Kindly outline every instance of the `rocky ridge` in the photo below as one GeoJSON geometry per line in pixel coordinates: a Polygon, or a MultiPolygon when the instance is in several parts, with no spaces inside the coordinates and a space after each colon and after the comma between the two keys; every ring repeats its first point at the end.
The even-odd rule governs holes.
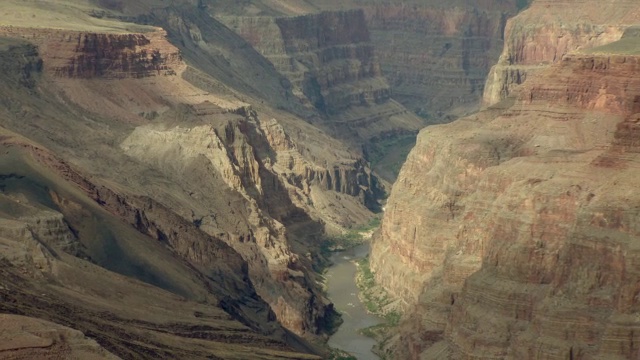
{"type": "Polygon", "coordinates": [[[637,50],[640,43],[629,33],[621,52],[618,43],[564,56],[563,60],[531,76],[523,86],[506,99],[474,115],[446,125],[430,127],[422,131],[391,193],[380,233],[372,245],[371,264],[377,279],[397,300],[399,305],[409,314],[383,350],[399,358],[443,359],[448,358],[564,359],[569,358],[624,359],[638,357],[638,348],[632,339],[640,327],[637,316],[639,274],[637,270],[638,246],[636,224],[638,198],[632,190],[637,171],[634,134],[640,93],[637,50]]]}
{"type": "MultiPolygon", "coordinates": [[[[14,174],[1,179],[3,191],[0,201],[0,245],[1,249],[0,312],[24,316],[2,315],[3,333],[0,339],[0,351],[5,359],[42,357],[87,358],[131,358],[186,357],[203,359],[212,356],[243,359],[250,355],[262,358],[317,358],[294,352],[273,334],[265,336],[235,320],[229,313],[238,303],[222,298],[224,283],[213,280],[220,275],[226,276],[227,284],[234,283],[233,274],[247,272],[240,267],[233,272],[222,270],[220,274],[209,273],[209,281],[179,262],[154,241],[150,241],[126,223],[127,210],[131,211],[132,199],[122,200],[117,204],[111,203],[102,187],[103,198],[109,207],[120,206],[120,214],[110,214],[56,174],[46,170],[51,166],[65,166],[47,151],[33,147],[14,135],[3,132],[3,155],[0,161],[3,173],[10,169],[14,174]],[[174,293],[111,272],[63,251],[69,242],[78,246],[75,253],[86,259],[92,250],[87,241],[87,237],[105,238],[118,233],[141,242],[150,258],[136,270],[157,275],[168,284],[179,283],[183,291],[171,289],[174,293]],[[91,215],[110,226],[94,232],[86,225],[91,215]],[[152,259],[163,262],[162,270],[158,271],[152,259]],[[208,281],[215,290],[201,286],[208,281]]],[[[239,279],[230,295],[241,296],[251,282],[239,279]]],[[[223,269],[241,258],[235,253],[215,266],[223,269]]],[[[128,261],[135,264],[135,254],[125,253],[110,262],[128,261]]],[[[104,255],[114,255],[114,245],[104,242],[103,247],[104,255]]],[[[253,304],[245,298],[244,305],[263,306],[254,300],[253,304]]],[[[137,215],[146,221],[152,212],[147,210],[147,215],[137,215]]],[[[173,239],[172,246],[185,238],[173,239]]],[[[225,252],[223,243],[220,254],[225,252]]],[[[93,262],[102,262],[96,257],[93,262]]]]}

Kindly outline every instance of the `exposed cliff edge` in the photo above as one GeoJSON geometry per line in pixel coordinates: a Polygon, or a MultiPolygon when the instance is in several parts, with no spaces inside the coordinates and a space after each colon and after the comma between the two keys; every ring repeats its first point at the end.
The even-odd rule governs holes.
{"type": "Polygon", "coordinates": [[[589,1],[565,0],[561,1],[534,1],[529,8],[507,21],[505,32],[505,42],[503,51],[497,64],[493,66],[487,78],[483,99],[485,105],[494,104],[508,96],[514,88],[521,84],[530,76],[554,63],[562,60],[563,56],[570,52],[606,44],[620,39],[625,29],[637,22],[637,15],[640,6],[634,0],[618,0],[604,6],[599,1],[589,1]]]}
{"type": "Polygon", "coordinates": [[[384,350],[399,358],[550,359],[628,359],[637,357],[640,351],[633,337],[640,331],[638,287],[640,283],[637,216],[640,199],[634,190],[638,160],[635,137],[640,95],[640,40],[628,38],[624,42],[565,56],[561,61],[533,75],[514,95],[473,116],[423,130],[402,171],[389,199],[379,236],[374,241],[370,262],[378,280],[409,314],[384,350]],[[619,56],[612,50],[626,48],[619,56]]]}

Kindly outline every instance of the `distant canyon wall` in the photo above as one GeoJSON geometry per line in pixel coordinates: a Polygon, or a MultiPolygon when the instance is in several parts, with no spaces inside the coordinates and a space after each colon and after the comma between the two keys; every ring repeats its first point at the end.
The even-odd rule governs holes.
{"type": "Polygon", "coordinates": [[[221,17],[222,21],[244,38],[262,54],[273,63],[277,70],[289,78],[294,86],[299,97],[304,101],[308,101],[323,113],[335,114],[353,105],[363,105],[369,102],[374,103],[388,100],[390,94],[389,87],[381,74],[380,67],[375,56],[368,29],[362,12],[357,10],[341,12],[329,12],[291,17],[221,17]]]}
{"type": "Polygon", "coordinates": [[[370,2],[363,4],[383,73],[388,79],[393,91],[393,97],[411,110],[438,122],[449,114],[460,114],[477,109],[488,71],[496,61],[503,46],[502,37],[506,19],[517,13],[516,1],[487,1],[480,3],[473,1],[445,5],[432,2],[370,2]]]}
{"type": "MultiPolygon", "coordinates": [[[[320,19],[330,25],[326,20],[332,16],[349,17],[349,28],[332,26],[339,32],[338,38],[366,46],[367,57],[371,57],[375,48],[375,64],[362,63],[360,71],[351,61],[350,70],[342,70],[343,74],[359,72],[358,78],[363,79],[363,68],[372,79],[383,75],[387,83],[380,81],[353,82],[353,87],[359,88],[360,95],[354,96],[353,89],[350,96],[339,88],[343,104],[360,102],[363,94],[368,98],[376,100],[391,96],[411,111],[435,122],[443,121],[449,115],[463,114],[478,108],[490,68],[496,62],[503,47],[503,32],[507,19],[515,14],[527,2],[515,1],[504,2],[492,1],[460,1],[445,4],[436,2],[401,1],[342,1],[310,2],[315,6],[330,13],[298,15],[298,19],[307,23],[307,27],[313,26],[320,19]],[[357,34],[353,32],[358,27],[369,30],[357,34]]],[[[290,35],[294,19],[285,17],[274,20],[268,16],[245,18],[221,16],[224,22],[244,37],[271,60],[278,69],[289,75],[294,83],[301,84],[305,79],[301,73],[308,62],[296,63],[281,55],[291,50],[281,39],[279,28],[289,28],[282,33],[290,35]]],[[[335,75],[332,79],[343,78],[334,70],[324,70],[335,75]]],[[[326,77],[321,74],[319,86],[325,90],[323,81],[326,77]]],[[[338,99],[331,96],[333,104],[338,99]]],[[[362,57],[358,55],[357,60],[362,61],[362,57]]],[[[301,34],[306,32],[295,30],[301,34]]]]}
{"type": "Polygon", "coordinates": [[[11,37],[15,36],[40,44],[39,52],[46,58],[47,71],[53,73],[57,76],[83,79],[98,78],[109,79],[138,78],[161,75],[175,75],[177,68],[183,64],[179,51],[166,40],[166,33],[161,29],[151,33],[141,34],[93,33],[88,32],[10,27],[0,27],[0,35],[11,37]]]}
{"type": "Polygon", "coordinates": [[[365,13],[360,9],[330,11],[292,16],[242,16],[220,15],[219,19],[253,46],[274,65],[276,69],[288,79],[293,86],[294,101],[298,102],[317,113],[307,118],[312,122],[332,135],[358,147],[370,141],[398,134],[414,133],[423,126],[423,121],[391,98],[391,89],[382,72],[366,22],[365,13]]]}

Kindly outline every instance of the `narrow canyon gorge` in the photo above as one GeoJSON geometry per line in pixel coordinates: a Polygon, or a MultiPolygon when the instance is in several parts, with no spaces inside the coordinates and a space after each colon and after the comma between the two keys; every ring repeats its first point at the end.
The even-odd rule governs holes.
{"type": "Polygon", "coordinates": [[[636,0],[340,0],[34,0],[2,0],[0,11],[0,359],[635,359],[640,357],[640,200],[637,190],[640,108],[640,3],[636,0]]]}

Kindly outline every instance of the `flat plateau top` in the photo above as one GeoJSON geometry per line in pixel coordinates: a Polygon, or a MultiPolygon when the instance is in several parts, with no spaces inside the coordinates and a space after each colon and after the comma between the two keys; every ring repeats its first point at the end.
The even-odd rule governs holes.
{"type": "Polygon", "coordinates": [[[100,18],[100,14],[104,15],[104,11],[95,7],[87,0],[38,0],[27,2],[16,0],[4,0],[0,12],[0,26],[11,26],[25,28],[47,28],[89,32],[112,33],[137,33],[153,31],[153,27],[128,23],[106,18],[100,18]]]}

